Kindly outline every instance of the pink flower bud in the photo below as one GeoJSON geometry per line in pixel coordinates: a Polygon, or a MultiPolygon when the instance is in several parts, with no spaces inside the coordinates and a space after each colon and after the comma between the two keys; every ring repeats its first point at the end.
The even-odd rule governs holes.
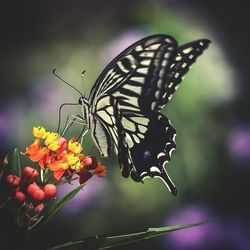
{"type": "Polygon", "coordinates": [[[43,189],[43,190],[45,193],[46,199],[52,199],[56,197],[57,190],[55,185],[51,184],[46,184],[43,189]]]}
{"type": "Polygon", "coordinates": [[[39,213],[44,209],[44,205],[45,204],[41,203],[39,204],[34,208],[34,212],[39,213]]]}
{"type": "Polygon", "coordinates": [[[27,188],[27,193],[31,194],[32,193],[36,190],[40,188],[39,187],[34,181],[33,183],[29,184],[27,188]]]}
{"type": "Polygon", "coordinates": [[[38,171],[35,169],[28,166],[27,166],[23,168],[22,175],[22,181],[24,182],[31,183],[38,175],[38,171]]]}
{"type": "Polygon", "coordinates": [[[9,175],[6,177],[6,181],[9,186],[14,187],[18,187],[20,183],[20,178],[17,176],[13,175],[9,175]]]}
{"type": "Polygon", "coordinates": [[[88,170],[92,170],[96,168],[97,166],[97,161],[95,157],[93,156],[85,156],[82,160],[82,166],[83,170],[85,168],[88,170]]]}
{"type": "Polygon", "coordinates": [[[45,192],[35,183],[30,184],[27,188],[27,192],[29,195],[31,199],[34,203],[40,203],[44,201],[45,199],[45,192]]]}
{"type": "Polygon", "coordinates": [[[27,207],[29,211],[33,211],[35,206],[34,205],[34,204],[30,202],[28,205],[28,207],[27,207]]]}
{"type": "Polygon", "coordinates": [[[24,203],[26,199],[25,198],[25,194],[24,193],[20,191],[16,191],[13,199],[14,199],[15,202],[20,205],[24,203]]]}

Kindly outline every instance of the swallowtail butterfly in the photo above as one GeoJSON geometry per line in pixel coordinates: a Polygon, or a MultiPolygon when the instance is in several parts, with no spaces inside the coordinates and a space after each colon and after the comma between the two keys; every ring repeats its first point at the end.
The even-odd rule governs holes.
{"type": "Polygon", "coordinates": [[[211,41],[204,39],[195,41],[179,46],[174,38],[168,35],[153,35],[142,39],[131,45],[112,60],[97,79],[90,93],[89,98],[81,97],[79,100],[83,114],[83,118],[91,132],[93,140],[103,157],[108,157],[113,147],[117,156],[121,170],[122,176],[127,177],[131,176],[133,180],[139,182],[148,177],[155,178],[160,178],[167,186],[170,192],[175,195],[177,194],[176,188],[164,168],[165,163],[169,161],[171,157],[171,152],[176,148],[175,139],[176,131],[172,126],[168,118],[160,112],[163,106],[168,103],[189,68],[208,46],[211,41]]]}

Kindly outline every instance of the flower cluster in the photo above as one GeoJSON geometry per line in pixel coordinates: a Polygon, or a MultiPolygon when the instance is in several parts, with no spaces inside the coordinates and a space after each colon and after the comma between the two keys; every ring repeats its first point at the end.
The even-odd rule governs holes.
{"type": "Polygon", "coordinates": [[[14,221],[17,226],[25,231],[33,230],[46,216],[46,209],[48,202],[56,198],[58,185],[70,182],[77,179],[81,185],[86,182],[94,175],[101,177],[106,175],[106,168],[93,156],[82,154],[83,149],[80,143],[73,139],[68,141],[57,133],[47,131],[42,126],[32,128],[35,139],[33,143],[27,147],[25,152],[21,153],[24,157],[28,157],[34,163],[34,166],[23,166],[20,161],[18,149],[14,151],[13,160],[9,166],[7,157],[3,160],[2,167],[0,163],[0,209],[5,212],[0,213],[0,224],[4,223],[7,227],[14,221]]]}
{"type": "Polygon", "coordinates": [[[56,195],[56,186],[52,184],[45,184],[42,189],[37,183],[38,171],[30,166],[25,166],[22,171],[22,176],[20,177],[13,175],[9,175],[5,178],[6,184],[7,192],[12,201],[18,206],[26,206],[28,213],[38,213],[42,211],[44,207],[44,201],[53,199],[56,195]]]}
{"type": "Polygon", "coordinates": [[[38,126],[33,128],[33,136],[35,137],[35,141],[29,146],[23,154],[28,156],[31,161],[35,162],[39,162],[39,166],[45,171],[49,170],[53,172],[54,178],[58,181],[64,179],[69,182],[72,180],[73,175],[78,175],[79,182],[82,184],[84,183],[94,175],[101,177],[106,175],[106,169],[99,161],[98,163],[94,156],[86,156],[82,154],[83,149],[80,143],[73,138],[68,141],[57,133],[51,132],[47,132],[44,127],[38,126]]]}

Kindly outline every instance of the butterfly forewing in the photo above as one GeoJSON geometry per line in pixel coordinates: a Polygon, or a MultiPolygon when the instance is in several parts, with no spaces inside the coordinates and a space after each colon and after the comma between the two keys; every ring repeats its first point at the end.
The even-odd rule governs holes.
{"type": "Polygon", "coordinates": [[[182,80],[185,74],[186,74],[190,67],[208,46],[210,42],[209,40],[205,39],[200,39],[202,40],[195,41],[184,45],[179,47],[176,52],[172,61],[171,60],[171,65],[169,65],[164,82],[164,85],[162,98],[160,98],[156,104],[156,107],[159,109],[169,101],[178,87],[182,80]]]}
{"type": "Polygon", "coordinates": [[[120,104],[121,108],[130,106],[130,110],[142,112],[143,111],[147,112],[150,107],[151,103],[146,107],[142,99],[138,97],[142,94],[146,96],[144,97],[152,99],[152,93],[155,89],[155,82],[163,71],[160,70],[170,65],[170,60],[173,56],[172,55],[176,48],[176,41],[172,37],[165,35],[160,35],[158,36],[153,36],[145,38],[134,44],[124,51],[110,63],[97,80],[90,94],[90,102],[93,102],[96,97],[105,94],[111,94],[116,97],[120,104]]]}

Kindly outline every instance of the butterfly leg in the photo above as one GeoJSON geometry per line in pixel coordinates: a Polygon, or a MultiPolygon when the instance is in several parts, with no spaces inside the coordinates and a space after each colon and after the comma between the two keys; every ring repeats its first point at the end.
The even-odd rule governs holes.
{"type": "Polygon", "coordinates": [[[85,131],[85,125],[84,128],[80,136],[81,137],[80,142],[81,145],[83,145],[83,139],[86,134],[87,134],[88,130],[88,128],[85,132],[84,129],[85,131]]]}
{"type": "Polygon", "coordinates": [[[79,115],[77,115],[69,114],[67,117],[65,126],[64,127],[62,134],[63,135],[67,132],[74,123],[84,125],[85,127],[86,123],[85,120],[79,115]]]}

